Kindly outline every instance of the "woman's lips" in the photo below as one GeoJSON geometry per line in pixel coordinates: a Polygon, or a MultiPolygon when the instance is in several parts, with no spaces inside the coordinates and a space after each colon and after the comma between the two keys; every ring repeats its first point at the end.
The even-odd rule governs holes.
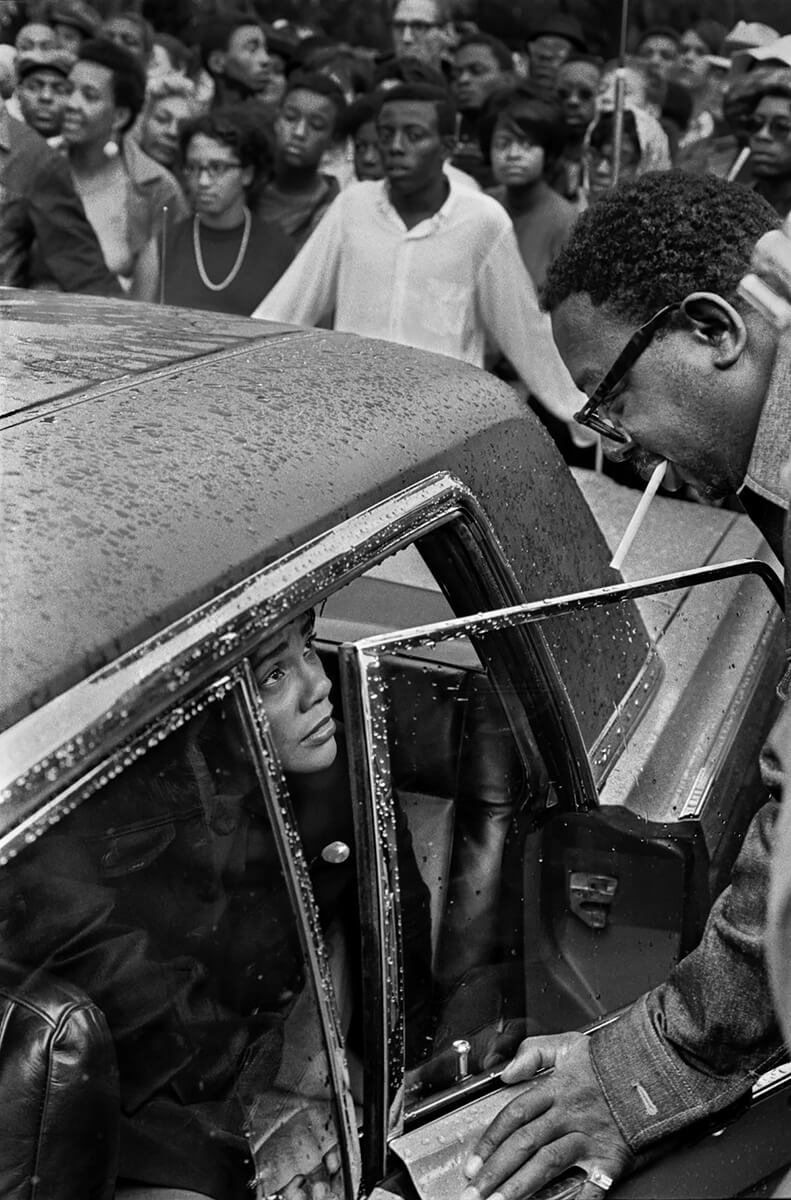
{"type": "Polygon", "coordinates": [[[327,716],[306,735],[301,740],[303,744],[318,745],[322,744],[334,736],[336,729],[336,724],[334,720],[331,716],[327,716]]]}

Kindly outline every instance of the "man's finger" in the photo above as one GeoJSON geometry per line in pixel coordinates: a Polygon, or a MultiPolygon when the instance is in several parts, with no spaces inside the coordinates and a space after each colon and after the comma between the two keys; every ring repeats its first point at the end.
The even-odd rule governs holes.
{"type": "Polygon", "coordinates": [[[548,1037],[530,1037],[521,1043],[513,1060],[502,1072],[502,1079],[505,1084],[524,1082],[530,1079],[540,1071],[554,1067],[584,1035],[575,1032],[570,1034],[553,1035],[548,1037]]]}
{"type": "Polygon", "coordinates": [[[484,1195],[490,1194],[546,1142],[551,1142],[568,1132],[558,1128],[552,1106],[552,1096],[542,1096],[533,1102],[527,1094],[511,1101],[495,1119],[465,1164],[465,1174],[472,1186],[484,1195]]]}
{"type": "Polygon", "coordinates": [[[465,1174],[472,1181],[502,1143],[518,1132],[529,1142],[536,1130],[530,1128],[530,1123],[535,1121],[550,1108],[553,1102],[553,1094],[547,1080],[539,1080],[507,1104],[494,1119],[474,1148],[472,1153],[465,1166],[465,1174]]]}
{"type": "Polygon", "coordinates": [[[525,1147],[520,1150],[513,1146],[514,1154],[509,1164],[504,1161],[497,1163],[497,1171],[490,1175],[489,1167],[495,1165],[496,1155],[462,1196],[462,1200],[518,1200],[524,1200],[574,1167],[582,1151],[582,1140],[577,1133],[563,1135],[554,1141],[550,1140],[526,1158],[525,1147]]]}

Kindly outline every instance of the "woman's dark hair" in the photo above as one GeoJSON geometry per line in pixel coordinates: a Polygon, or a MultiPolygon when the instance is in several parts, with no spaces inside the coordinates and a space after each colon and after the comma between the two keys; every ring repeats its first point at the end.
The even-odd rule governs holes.
{"type": "Polygon", "coordinates": [[[348,106],[344,120],[341,132],[344,137],[354,137],[362,126],[375,120],[382,102],[388,93],[368,93],[359,97],[348,106]]]}
{"type": "Polygon", "coordinates": [[[562,152],[565,142],[565,131],[562,111],[556,103],[543,99],[529,83],[518,83],[512,87],[496,91],[488,100],[482,113],[479,125],[479,140],[486,162],[490,161],[492,139],[498,121],[504,120],[543,148],[545,156],[545,174],[562,152]]]}
{"type": "Polygon", "coordinates": [[[452,97],[447,89],[435,87],[429,84],[413,83],[404,83],[385,91],[382,95],[380,107],[387,103],[402,101],[420,101],[433,103],[437,114],[437,124],[438,132],[441,137],[454,136],[456,129],[456,107],[452,97]]]}
{"type": "Polygon", "coordinates": [[[143,106],[145,95],[146,80],[143,68],[134,56],[124,48],[107,39],[98,38],[88,40],[82,44],[77,56],[78,61],[90,62],[103,67],[111,72],[114,102],[117,108],[127,108],[130,115],[120,132],[125,132],[133,125],[143,106]]]}
{"type": "Polygon", "coordinates": [[[272,147],[270,138],[249,105],[236,104],[219,107],[186,123],[180,134],[180,146],[182,158],[186,153],[189,143],[197,135],[202,135],[225,145],[232,150],[243,167],[252,167],[254,172],[253,184],[258,185],[270,175],[272,166],[272,147]]]}
{"type": "Polygon", "coordinates": [[[175,72],[183,72],[192,77],[198,64],[194,49],[187,47],[181,40],[174,36],[166,33],[156,33],[154,39],[154,45],[159,45],[164,49],[168,56],[175,72]]]}

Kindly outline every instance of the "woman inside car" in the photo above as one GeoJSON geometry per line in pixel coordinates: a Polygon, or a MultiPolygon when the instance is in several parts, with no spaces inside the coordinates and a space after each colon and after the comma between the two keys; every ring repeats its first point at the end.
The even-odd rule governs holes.
{"type": "MultiPolygon", "coordinates": [[[[324,1048],[293,907],[254,763],[233,694],[206,708],[61,822],[3,877],[2,909],[11,915],[0,936],[2,957],[31,971],[40,968],[75,985],[101,1009],[113,1039],[120,1079],[120,1149],[116,1195],[119,1200],[247,1200],[253,1178],[265,1171],[284,1184],[292,1180],[300,1146],[331,1174],[334,1136],[324,1048]]],[[[330,700],[331,683],[313,643],[314,614],[309,611],[259,646],[251,657],[262,706],[287,786],[328,955],[355,1100],[361,1100],[362,995],[354,834],[344,743],[330,700]]],[[[407,996],[407,1059],[414,1061],[425,1041],[431,994],[429,901],[402,821],[399,831],[406,954],[415,985],[407,996]]]]}

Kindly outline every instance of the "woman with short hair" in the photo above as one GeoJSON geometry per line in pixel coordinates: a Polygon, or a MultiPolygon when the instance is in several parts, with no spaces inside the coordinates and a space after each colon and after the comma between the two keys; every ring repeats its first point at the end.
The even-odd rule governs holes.
{"type": "Polygon", "coordinates": [[[140,261],[133,288],[134,298],[249,316],[292,261],[295,252],[289,239],[278,227],[259,218],[247,203],[253,187],[270,170],[271,158],[268,142],[248,107],[240,105],[215,110],[188,123],[181,134],[182,168],[194,214],[151,241],[140,261]]]}
{"type": "Polygon", "coordinates": [[[177,74],[169,74],[149,79],[144,107],[136,131],[138,141],[145,153],[179,177],[180,173],[180,139],[181,131],[188,121],[198,115],[195,86],[187,77],[177,74]]]}

